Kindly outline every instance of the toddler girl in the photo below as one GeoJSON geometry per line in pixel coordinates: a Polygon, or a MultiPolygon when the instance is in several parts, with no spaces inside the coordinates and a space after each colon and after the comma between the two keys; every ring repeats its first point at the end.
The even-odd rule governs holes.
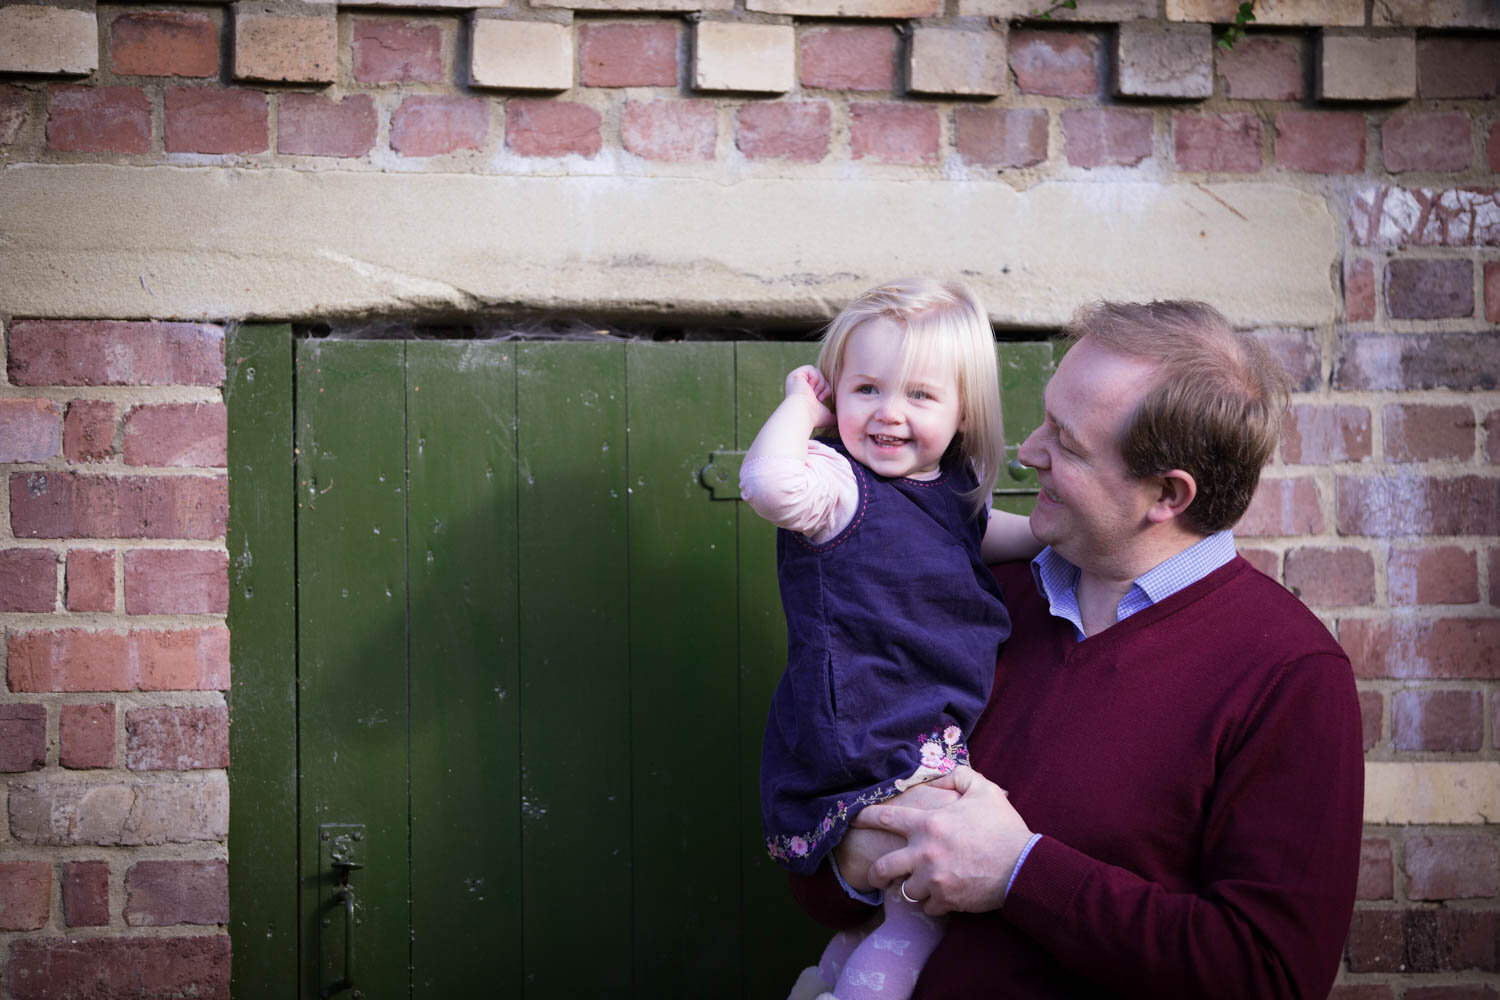
{"type": "MultiPolygon", "coordinates": [[[[772,700],[762,752],[762,810],[771,857],[797,873],[811,873],[842,837],[857,811],[967,763],[965,739],[988,698],[998,647],[1010,632],[1008,615],[985,562],[1032,556],[1039,548],[1024,517],[990,511],[990,497],[1004,458],[995,345],[986,312],[972,291],[960,284],[915,278],[879,286],[859,296],[832,321],[824,337],[816,367],[799,367],[786,378],[786,397],[759,432],[741,468],[741,494],[759,514],[778,526],[778,570],[789,641],[789,663],[772,700]],[[831,446],[809,439],[815,431],[836,427],[839,441],[831,446]]],[[[901,891],[885,893],[881,926],[860,941],[840,934],[825,952],[818,971],[842,1000],[865,996],[906,998],[943,930],[901,891]]]]}

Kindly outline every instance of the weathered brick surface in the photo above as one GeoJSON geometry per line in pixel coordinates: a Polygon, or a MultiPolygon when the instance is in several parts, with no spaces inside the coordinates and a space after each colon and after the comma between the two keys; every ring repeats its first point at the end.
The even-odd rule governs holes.
{"type": "Polygon", "coordinates": [[[48,845],[138,846],[223,840],[228,832],[228,784],[223,772],[208,772],[199,780],[147,781],[135,778],[128,782],[13,782],[9,795],[10,827],[13,837],[22,843],[48,845]]]}
{"type": "Polygon", "coordinates": [[[1298,403],[1290,406],[1284,423],[1281,444],[1282,459],[1285,463],[1324,465],[1340,462],[1365,460],[1371,456],[1371,417],[1368,407],[1355,405],[1298,403]]]}
{"type": "Polygon", "coordinates": [[[24,320],[13,323],[7,331],[10,380],[19,385],[221,385],[224,379],[223,328],[214,325],[187,323],[156,323],[105,321],[24,320]]]}
{"type": "Polygon", "coordinates": [[[1482,99],[1500,97],[1500,39],[1437,35],[1418,39],[1417,46],[1418,93],[1424,99],[1482,99]]]}
{"type": "Polygon", "coordinates": [[[1243,38],[1227,51],[1220,49],[1216,51],[1217,71],[1228,97],[1239,100],[1300,101],[1305,95],[1305,75],[1303,71],[1303,46],[1299,38],[1253,37],[1243,38]]]}
{"type": "Polygon", "coordinates": [[[115,18],[110,24],[109,61],[112,72],[118,75],[213,77],[219,73],[219,31],[212,19],[205,14],[185,11],[147,10],[128,12],[115,18]]]}
{"type": "Polygon", "coordinates": [[[1382,187],[1359,189],[1351,198],[1350,225],[1356,242],[1387,247],[1414,246],[1500,246],[1500,197],[1494,189],[1453,189],[1441,190],[1382,187]]]}
{"type": "Polygon", "coordinates": [[[1377,293],[1373,261],[1362,258],[1346,258],[1343,274],[1344,308],[1346,322],[1367,322],[1375,318],[1377,293]]]}
{"type": "Polygon", "coordinates": [[[79,463],[103,461],[112,457],[114,452],[115,404],[109,401],[95,400],[73,400],[67,407],[62,436],[63,454],[70,462],[79,463]]]}
{"type": "Polygon", "coordinates": [[[10,485],[12,529],[17,537],[46,538],[158,538],[211,539],[223,536],[227,517],[227,485],[223,476],[120,477],[79,475],[69,472],[12,473],[10,485]]]}
{"type": "MultiPolygon", "coordinates": [[[[1362,26],[1365,22],[1364,4],[1359,0],[1261,0],[1256,6],[1256,24],[1266,26],[1328,26],[1333,25],[1362,26]]],[[[1233,22],[1240,0],[1166,0],[1166,14],[1169,20],[1205,21],[1223,24],[1233,22]]]]}
{"type": "Polygon", "coordinates": [[[65,925],[71,927],[104,926],[110,923],[109,863],[101,859],[64,863],[62,879],[62,902],[65,925]]]}
{"type": "Polygon", "coordinates": [[[177,924],[210,925],[228,923],[229,915],[227,865],[223,860],[194,861],[149,860],[137,862],[127,870],[125,883],[126,895],[124,918],[130,926],[165,926],[177,924]]]}
{"type": "Polygon", "coordinates": [[[1416,910],[1357,910],[1351,927],[1347,956],[1349,971],[1359,973],[1427,973],[1475,970],[1492,971],[1496,968],[1497,932],[1500,928],[1500,911],[1416,910]]]}
{"type": "Polygon", "coordinates": [[[11,691],[225,690],[228,686],[228,629],[220,627],[158,631],[139,629],[126,633],[69,628],[54,630],[13,630],[8,633],[8,672],[11,691]]]}
{"type": "Polygon", "coordinates": [[[390,130],[390,145],[395,152],[408,157],[428,157],[483,148],[488,134],[490,115],[489,103],[480,98],[456,97],[433,95],[416,95],[405,98],[392,114],[390,130]]]}
{"type": "Polygon", "coordinates": [[[701,21],[694,28],[693,86],[696,90],[765,93],[784,93],[792,89],[796,81],[796,33],[791,25],[756,24],[710,21],[701,21]]]}
{"type": "Polygon", "coordinates": [[[1395,1000],[1395,995],[1390,986],[1378,983],[1368,984],[1356,985],[1335,985],[1330,992],[1327,1000],[1395,1000]]]}
{"type": "Polygon", "coordinates": [[[20,135],[29,117],[30,93],[20,88],[7,85],[0,85],[0,147],[12,145],[20,135]]]}
{"type": "Polygon", "coordinates": [[[1173,116],[1174,161],[1180,170],[1246,173],[1258,172],[1262,165],[1262,128],[1258,116],[1250,112],[1235,112],[1206,114],[1179,112],[1173,116]]]}
{"type": "Polygon", "coordinates": [[[1385,169],[1391,172],[1424,171],[1447,172],[1467,169],[1472,160],[1472,124],[1468,114],[1459,112],[1426,113],[1414,112],[1392,115],[1382,126],[1382,152],[1385,169]]]}
{"type": "Polygon", "coordinates": [[[69,549],[66,559],[65,584],[65,603],[68,610],[78,612],[111,612],[115,606],[115,554],[113,550],[69,549]]]}
{"type": "Polygon", "coordinates": [[[98,69],[98,39],[96,15],[93,7],[83,10],[47,5],[15,4],[0,8],[0,72],[64,75],[84,75],[98,69]]]}
{"type": "Polygon", "coordinates": [[[1046,161],[1048,152],[1048,113],[1042,109],[1001,109],[961,107],[954,111],[955,131],[955,145],[959,154],[965,161],[976,165],[1005,168],[1031,166],[1046,161]]]}
{"type": "Polygon", "coordinates": [[[361,83],[420,82],[441,82],[445,80],[444,38],[442,29],[437,24],[419,24],[400,19],[362,17],[354,19],[352,45],[353,74],[356,81],[361,83]]]}
{"type": "Polygon", "coordinates": [[[569,155],[594,156],[600,151],[602,144],[601,128],[602,118],[598,111],[586,105],[564,101],[515,99],[507,102],[505,124],[507,146],[520,155],[536,157],[557,157],[569,155]]]}
{"type": "Polygon", "coordinates": [[[46,134],[47,148],[63,152],[141,154],[149,152],[151,141],[151,104],[145,93],[137,88],[122,86],[97,87],[57,86],[48,91],[46,134]]]}
{"type": "Polygon", "coordinates": [[[1375,536],[1424,535],[1500,535],[1500,478],[1470,475],[1443,478],[1413,475],[1378,477],[1336,477],[1336,499],[1338,530],[1341,534],[1375,536]]]}
{"type": "Polygon", "coordinates": [[[339,157],[363,157],[373,148],[377,137],[378,119],[373,97],[367,94],[347,95],[336,101],[320,94],[289,93],[279,96],[277,119],[277,151],[282,154],[339,157]]]}
{"type": "Polygon", "coordinates": [[[799,34],[799,77],[802,87],[854,91],[889,91],[895,88],[896,72],[897,35],[891,28],[884,26],[859,26],[804,29],[799,34]]]}
{"type": "MultiPolygon", "coordinates": [[[[1055,23],[1072,22],[1100,22],[1111,24],[1141,18],[1153,18],[1159,16],[1159,0],[1095,0],[1089,3],[1079,3],[1071,9],[1060,7],[1052,10],[1048,20],[1055,23]]],[[[998,18],[1002,20],[1033,19],[1040,8],[1031,0],[959,0],[958,11],[961,16],[982,16],[998,18]]]]}
{"type": "MultiPolygon", "coordinates": [[[[1493,463],[1500,463],[1500,410],[1490,411],[1484,422],[1485,436],[1485,443],[1484,447],[1487,460],[1493,463]]],[[[1492,575],[1492,579],[1500,581],[1500,577],[1496,577],[1492,575]]],[[[1500,593],[1499,587],[1496,593],[1500,593]]]]}
{"type": "Polygon", "coordinates": [[[854,159],[869,158],[883,163],[902,164],[936,163],[938,156],[940,125],[936,109],[922,105],[887,103],[855,103],[850,105],[850,132],[851,154],[854,159]]]}
{"type": "Polygon", "coordinates": [[[0,398],[0,462],[44,462],[58,455],[62,448],[60,411],[56,403],[46,399],[0,398]]]}
{"type": "Polygon", "coordinates": [[[126,714],[127,766],[132,770],[185,770],[229,767],[228,728],[228,710],[222,706],[200,707],[164,707],[132,710],[126,714]]]}
{"type": "Polygon", "coordinates": [[[678,29],[674,23],[615,23],[611,24],[583,24],[578,30],[578,53],[581,83],[586,86],[611,87],[677,86],[679,70],[678,56],[679,44],[678,29]]]}
{"type": "Polygon", "coordinates": [[[1091,109],[1063,111],[1061,117],[1065,151],[1069,163],[1075,167],[1094,168],[1108,166],[1134,166],[1148,158],[1152,151],[1152,117],[1147,113],[1117,110],[1091,109]]]}
{"type": "Polygon", "coordinates": [[[1286,477],[1276,478],[1263,476],[1248,509],[1234,530],[1237,536],[1251,537],[1315,535],[1323,533],[1324,523],[1316,481],[1310,477],[1286,477]]]}
{"type": "Polygon", "coordinates": [[[116,761],[116,706],[112,703],[61,706],[59,734],[60,747],[59,762],[63,767],[73,769],[113,768],[116,761]]]}
{"type": "Polygon", "coordinates": [[[1098,94],[1100,78],[1100,42],[1098,36],[1088,33],[1024,30],[1016,30],[1010,37],[1010,65],[1020,93],[1062,97],[1093,97],[1098,94]]]}
{"type": "Polygon", "coordinates": [[[45,925],[50,914],[52,871],[50,863],[37,861],[0,861],[0,931],[19,931],[36,930],[45,925]]]}
{"type": "Polygon", "coordinates": [[[44,549],[0,548],[0,612],[51,612],[56,606],[57,557],[55,553],[44,549]]]}
{"type": "Polygon", "coordinates": [[[828,102],[818,101],[746,103],[737,111],[735,140],[738,149],[749,159],[784,159],[799,162],[819,162],[827,156],[831,134],[831,110],[828,102]]]}
{"type": "Polygon", "coordinates": [[[15,940],[10,947],[10,982],[14,1000],[57,1000],[61,998],[109,998],[113,1000],[156,1000],[168,997],[194,997],[203,1000],[229,1000],[230,939],[227,935],[199,936],[100,938],[32,938],[15,940]]]}
{"type": "Polygon", "coordinates": [[[1379,691],[1359,691],[1358,696],[1362,725],[1362,748],[1366,753],[1380,740],[1381,736],[1384,708],[1384,697],[1379,691]]]}
{"type": "Polygon", "coordinates": [[[1500,373],[1500,339],[1483,334],[1389,335],[1371,334],[1345,334],[1332,375],[1334,389],[1406,390],[1442,388],[1457,391],[1486,390],[1496,388],[1500,373]]]}
{"type": "Polygon", "coordinates": [[[123,455],[127,465],[178,467],[225,467],[227,459],[227,412],[223,403],[186,403],[182,404],[153,404],[136,407],[127,411],[124,418],[123,455]]]}
{"type": "Polygon", "coordinates": [[[169,152],[217,154],[243,154],[261,152],[269,149],[268,103],[265,94],[250,90],[203,87],[175,87],[167,89],[165,97],[165,148],[169,152]]]}
{"type": "Polygon", "coordinates": [[[337,79],[338,49],[336,21],[331,7],[327,15],[296,13],[271,3],[255,2],[234,3],[234,76],[239,80],[332,84],[337,79]]]}
{"type": "Polygon", "coordinates": [[[1373,6],[1371,22],[1375,27],[1400,26],[1434,28],[1465,28],[1500,29],[1500,10],[1487,0],[1378,0],[1373,6]]]}
{"type": "Polygon", "coordinates": [[[47,733],[46,707],[38,704],[0,704],[0,772],[13,773],[36,770],[46,765],[47,733]]]}
{"type": "Polygon", "coordinates": [[[1494,987],[1481,983],[1464,983],[1434,986],[1414,986],[1405,991],[1402,1000],[1497,1000],[1500,994],[1494,987]]]}
{"type": "Polygon", "coordinates": [[[1410,99],[1416,95],[1416,55],[1415,38],[1408,36],[1332,35],[1325,32],[1321,38],[1318,97],[1325,100],[1354,101],[1393,101],[1410,99]]]}
{"type": "MultiPolygon", "coordinates": [[[[1500,262],[1488,261],[1484,263],[1483,279],[1484,297],[1484,314],[1487,322],[1500,324],[1500,262]]],[[[1492,139],[1492,149],[1496,146],[1496,142],[1492,139]]],[[[1497,129],[1500,129],[1500,123],[1497,123],[1497,129]]]]}
{"type": "Polygon", "coordinates": [[[645,159],[674,162],[712,160],[717,142],[717,104],[707,100],[660,100],[656,101],[627,101],[621,115],[621,142],[626,151],[645,159]]]}
{"type": "Polygon", "coordinates": [[[470,81],[474,86],[526,90],[567,90],[573,86],[575,73],[573,32],[570,25],[564,24],[476,17],[472,24],[470,70],[470,81]]]}
{"type": "Polygon", "coordinates": [[[1211,97],[1213,92],[1213,42],[1211,28],[1205,24],[1167,24],[1149,21],[1133,21],[1120,24],[1116,34],[1116,66],[1115,93],[1119,96],[1137,97],[1201,99],[1211,97]]]}
{"type": "Polygon", "coordinates": [[[1004,35],[994,30],[972,31],[917,27],[911,37],[907,80],[909,92],[920,94],[991,97],[1005,93],[1008,75],[1004,35]]]}
{"type": "Polygon", "coordinates": [[[1438,751],[1459,752],[1479,750],[1483,739],[1483,702],[1479,691],[1455,690],[1408,690],[1395,692],[1392,701],[1392,738],[1395,749],[1405,751],[1438,751]]]}
{"type": "Polygon", "coordinates": [[[1324,174],[1358,173],[1365,168],[1365,121],[1362,115],[1345,112],[1287,111],[1277,114],[1275,152],[1277,163],[1285,168],[1324,174]]]}
{"type": "Polygon", "coordinates": [[[1500,664],[1492,653],[1500,642],[1500,620],[1469,617],[1433,619],[1403,616],[1395,619],[1346,619],[1339,622],[1338,641],[1350,657],[1357,678],[1377,678],[1452,680],[1500,680],[1500,664]]]}
{"type": "Polygon", "coordinates": [[[1315,390],[1322,387],[1322,356],[1320,344],[1311,330],[1266,329],[1253,332],[1255,339],[1273,355],[1287,373],[1291,381],[1293,391],[1303,392],[1315,390]]]}
{"type": "Polygon", "coordinates": [[[1384,838],[1365,838],[1361,845],[1359,872],[1355,899],[1367,900],[1390,899],[1394,897],[1394,869],[1391,842],[1384,838]]]}
{"type": "Polygon", "coordinates": [[[1386,302],[1389,315],[1399,319],[1428,319],[1473,317],[1475,306],[1472,262],[1464,260],[1408,258],[1389,261],[1386,268],[1386,302]]]}
{"type": "Polygon", "coordinates": [[[1404,845],[1407,898],[1415,900],[1437,900],[1490,897],[1500,894],[1500,844],[1491,833],[1418,836],[1408,838],[1404,845]]]}
{"type": "Polygon", "coordinates": [[[1373,558],[1367,551],[1351,548],[1330,548],[1310,546],[1291,549],[1286,553],[1284,573],[1285,584],[1308,605],[1314,607],[1357,606],[1372,604],[1375,594],[1375,575],[1373,558]]]}
{"type": "Polygon", "coordinates": [[[127,614],[225,614],[228,606],[228,556],[223,551],[167,549],[132,549],[125,552],[124,569],[125,610],[127,614]]]}
{"type": "Polygon", "coordinates": [[[901,19],[934,17],[942,11],[942,0],[746,0],[746,9],[755,12],[811,18],[827,18],[831,17],[901,19]]]}
{"type": "Polygon", "coordinates": [[[1475,446],[1476,419],[1471,407],[1464,405],[1386,404],[1382,417],[1386,460],[1393,462],[1410,462],[1449,458],[1466,460],[1473,457],[1475,446]]]}
{"type": "Polygon", "coordinates": [[[1479,601],[1477,562],[1474,552],[1453,545],[1403,546],[1392,549],[1387,562],[1388,599],[1393,604],[1469,604],[1479,601]]]}
{"type": "Polygon", "coordinates": [[[1273,550],[1256,548],[1239,548],[1239,554],[1257,570],[1279,582],[1281,577],[1280,570],[1280,554],[1273,550]]]}

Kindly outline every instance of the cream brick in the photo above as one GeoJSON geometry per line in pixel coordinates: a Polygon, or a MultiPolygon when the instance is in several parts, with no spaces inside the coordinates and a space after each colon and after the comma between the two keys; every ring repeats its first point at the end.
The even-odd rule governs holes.
{"type": "Polygon", "coordinates": [[[1164,24],[1157,22],[1131,22],[1120,24],[1117,35],[1117,75],[1114,92],[1119,96],[1167,98],[1209,98],[1213,92],[1213,50],[1212,28],[1205,24],[1164,24]]]}
{"type": "Polygon", "coordinates": [[[332,83],[337,78],[337,35],[334,9],[330,5],[324,13],[306,6],[293,9],[273,4],[240,2],[234,5],[235,28],[234,75],[236,79],[306,83],[332,83]]]}
{"type": "MultiPolygon", "coordinates": [[[[1158,0],[1080,0],[1075,9],[1060,8],[1051,13],[1049,21],[1096,22],[1113,23],[1158,16],[1158,0]]],[[[959,16],[989,16],[1009,20],[1030,18],[1031,14],[1050,5],[1039,0],[959,0],[958,12],[959,16]]]]}
{"type": "Polygon", "coordinates": [[[942,0],[747,0],[747,9],[755,12],[804,17],[833,17],[886,18],[898,19],[937,16],[942,10],[942,0]]]}
{"type": "Polygon", "coordinates": [[[1358,101],[1386,101],[1410,99],[1416,96],[1416,60],[1415,39],[1412,35],[1372,37],[1357,35],[1339,35],[1324,33],[1321,42],[1318,81],[1318,98],[1325,100],[1358,101]]]}
{"type": "Polygon", "coordinates": [[[795,84],[795,29],[790,25],[757,24],[702,21],[695,26],[694,43],[693,88],[704,91],[735,91],[765,93],[786,93],[795,84]]]}
{"type": "MultiPolygon", "coordinates": [[[[1257,26],[1363,26],[1365,22],[1365,0],[1257,0],[1254,9],[1257,26]]],[[[1234,22],[1240,0],[1166,0],[1166,18],[1172,21],[1208,22],[1226,24],[1234,22]]]]}
{"type": "Polygon", "coordinates": [[[473,25],[469,80],[473,86],[526,90],[560,91],[570,89],[574,84],[575,59],[572,27],[566,24],[535,21],[501,20],[475,16],[473,25]]]}
{"type": "Polygon", "coordinates": [[[1408,26],[1412,27],[1500,29],[1500,3],[1495,0],[1374,0],[1372,23],[1377,26],[1408,26]]]}
{"type": "Polygon", "coordinates": [[[733,6],[733,0],[531,0],[531,6],[538,8],[562,8],[576,10],[623,12],[686,12],[730,10],[733,6]]]}
{"type": "Polygon", "coordinates": [[[99,63],[97,21],[95,12],[35,5],[0,6],[0,72],[66,75],[83,75],[97,70],[99,63]]]}
{"type": "Polygon", "coordinates": [[[1491,823],[1500,818],[1500,762],[1370,762],[1366,763],[1364,821],[1371,824],[1460,824],[1491,823]]]}
{"type": "Polygon", "coordinates": [[[912,36],[909,59],[909,90],[921,94],[994,97],[1004,93],[1008,76],[1004,35],[997,31],[966,31],[917,27],[912,36]]]}

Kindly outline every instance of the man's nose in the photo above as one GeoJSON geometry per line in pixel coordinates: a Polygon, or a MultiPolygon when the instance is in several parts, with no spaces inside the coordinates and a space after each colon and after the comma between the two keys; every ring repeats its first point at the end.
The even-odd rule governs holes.
{"type": "Polygon", "coordinates": [[[1018,448],[1017,459],[1021,464],[1035,468],[1045,467],[1047,462],[1046,451],[1037,441],[1040,427],[1030,433],[1018,448]]]}

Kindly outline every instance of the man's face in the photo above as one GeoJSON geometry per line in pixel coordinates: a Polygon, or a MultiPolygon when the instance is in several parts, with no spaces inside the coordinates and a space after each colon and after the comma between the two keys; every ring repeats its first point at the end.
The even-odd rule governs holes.
{"type": "Polygon", "coordinates": [[[1131,476],[1126,467],[1119,447],[1125,424],[1146,390],[1156,365],[1094,346],[1086,338],[1075,345],[1062,360],[1044,393],[1045,420],[1019,447],[1019,460],[1037,470],[1040,491],[1029,522],[1035,535],[1070,562],[1089,572],[1116,576],[1129,571],[1141,533],[1147,527],[1146,512],[1160,493],[1160,484],[1131,476]]]}

